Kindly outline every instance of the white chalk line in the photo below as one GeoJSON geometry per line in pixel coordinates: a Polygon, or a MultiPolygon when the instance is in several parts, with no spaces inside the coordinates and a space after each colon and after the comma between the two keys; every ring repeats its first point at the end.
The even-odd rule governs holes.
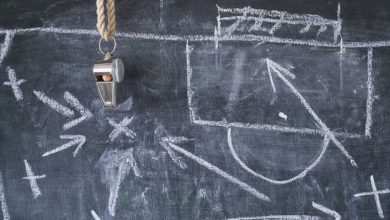
{"type": "Polygon", "coordinates": [[[42,157],[46,157],[53,154],[60,152],[69,148],[73,146],[77,145],[77,146],[73,153],[73,157],[76,157],[79,151],[84,144],[85,144],[86,140],[85,136],[81,135],[60,135],[60,139],[62,139],[71,140],[71,141],[56,148],[52,150],[45,152],[42,156],[42,157]]]}
{"type": "Polygon", "coordinates": [[[373,48],[369,48],[368,50],[367,57],[367,71],[368,75],[367,80],[367,95],[366,114],[365,133],[366,136],[371,137],[372,118],[372,110],[374,99],[374,89],[372,72],[373,68],[372,66],[373,60],[373,48]]]}
{"type": "MultiPolygon", "coordinates": [[[[235,35],[227,36],[219,35],[218,41],[221,42],[237,41],[262,42],[286,44],[290,44],[311,46],[326,47],[339,48],[340,44],[329,43],[312,40],[301,40],[258,35],[250,35],[235,35]]],[[[121,32],[123,33],[117,33],[116,36],[125,38],[134,39],[151,40],[164,41],[195,42],[208,41],[215,42],[215,35],[174,35],[176,34],[165,35],[149,33],[139,33],[131,32],[127,33],[121,32]]],[[[5,34],[9,32],[20,35],[31,34],[31,33],[40,32],[63,34],[74,34],[79,35],[100,36],[98,31],[86,29],[78,29],[56,28],[53,27],[49,28],[38,28],[14,29],[6,29],[0,30],[0,34],[5,34]]],[[[358,48],[381,47],[390,47],[390,40],[386,40],[384,41],[356,42],[344,42],[343,47],[346,48],[358,48]]]]}
{"type": "Polygon", "coordinates": [[[11,30],[4,30],[6,31],[1,31],[3,35],[4,34],[5,34],[5,38],[3,44],[1,44],[0,51],[0,66],[1,66],[6,56],[7,55],[12,43],[12,41],[15,35],[15,32],[11,30]]]}
{"type": "Polygon", "coordinates": [[[245,170],[254,176],[271,183],[279,185],[291,183],[291,182],[304,178],[307,174],[309,172],[316,167],[323,157],[328,148],[329,142],[330,142],[330,138],[326,134],[325,136],[322,143],[321,150],[319,154],[315,160],[299,174],[295,176],[285,180],[275,180],[264,176],[253,170],[246,165],[240,158],[235,150],[232,140],[231,128],[228,128],[227,136],[227,140],[230,152],[237,163],[245,170]]]}
{"type": "Polygon", "coordinates": [[[55,100],[49,97],[44,93],[43,92],[34,90],[33,92],[40,101],[47,105],[54,110],[62,115],[66,117],[73,117],[75,113],[74,112],[74,111],[62,105],[55,100]]]}
{"type": "Polygon", "coordinates": [[[187,40],[186,45],[186,62],[187,80],[187,92],[188,102],[189,114],[190,122],[194,122],[195,120],[195,114],[196,116],[195,110],[192,103],[194,92],[191,86],[192,74],[192,69],[190,59],[191,53],[193,49],[189,44],[187,40]]]}
{"type": "Polygon", "coordinates": [[[320,211],[325,213],[329,215],[334,217],[335,219],[336,220],[341,220],[341,215],[335,211],[328,208],[322,205],[318,204],[314,202],[312,202],[312,206],[320,211]]]}
{"type": "Polygon", "coordinates": [[[27,81],[24,79],[17,80],[16,74],[14,69],[13,69],[8,66],[6,69],[6,70],[8,74],[9,81],[8,82],[4,82],[3,84],[11,87],[15,97],[17,101],[19,101],[23,99],[23,93],[20,87],[21,84],[27,81]]]}
{"type": "MultiPolygon", "coordinates": [[[[334,134],[332,132],[327,126],[319,117],[314,111],[303,96],[300,93],[291,83],[288,79],[283,76],[280,72],[276,71],[275,72],[277,75],[290,89],[297,97],[300,102],[301,102],[308,112],[318,124],[325,133],[329,136],[332,141],[340,150],[349,160],[352,165],[353,166],[357,167],[357,165],[353,158],[344,147],[336,138],[334,134]]],[[[272,62],[274,62],[267,58],[267,63],[272,62]]]]}
{"type": "Polygon", "coordinates": [[[353,196],[356,197],[358,198],[359,197],[371,195],[380,194],[388,194],[390,193],[390,189],[384,189],[386,190],[381,190],[372,192],[368,192],[358,193],[353,196]]]}
{"type": "Polygon", "coordinates": [[[101,220],[101,219],[94,210],[91,210],[91,215],[93,216],[94,220],[101,220]]]}
{"type": "MultiPolygon", "coordinates": [[[[231,123],[224,121],[216,121],[198,120],[194,120],[193,123],[197,125],[227,128],[231,127],[232,128],[240,128],[258,130],[270,131],[274,131],[286,133],[294,133],[305,134],[318,135],[325,136],[326,134],[323,130],[319,129],[303,128],[287,127],[275,125],[263,124],[255,124],[243,123],[235,122],[231,123]]],[[[354,134],[342,132],[336,132],[332,131],[332,132],[336,137],[351,138],[362,138],[362,135],[358,134],[354,134]]]]}
{"type": "Polygon", "coordinates": [[[193,154],[185,150],[184,149],[173,144],[169,144],[170,148],[182,154],[191,159],[200,165],[215,173],[221,177],[237,185],[242,189],[247,192],[253,195],[257,198],[264,201],[270,202],[270,198],[262,193],[261,193],[254,188],[227,173],[221,169],[193,154]]]}
{"type": "Polygon", "coordinates": [[[317,216],[299,215],[271,215],[267,216],[261,216],[245,217],[229,218],[225,220],[273,220],[271,219],[276,220],[320,220],[321,218],[317,216]]]}
{"type": "Polygon", "coordinates": [[[32,170],[32,169],[27,160],[24,160],[24,161],[26,172],[27,177],[22,178],[28,180],[29,180],[31,189],[33,194],[33,198],[36,199],[42,194],[36,180],[39,179],[45,178],[46,176],[47,175],[42,175],[36,176],[32,170]]]}
{"type": "Polygon", "coordinates": [[[3,218],[3,220],[9,220],[11,219],[10,216],[8,209],[8,207],[6,201],[4,185],[3,180],[2,172],[0,170],[0,199],[1,207],[3,218]]]}

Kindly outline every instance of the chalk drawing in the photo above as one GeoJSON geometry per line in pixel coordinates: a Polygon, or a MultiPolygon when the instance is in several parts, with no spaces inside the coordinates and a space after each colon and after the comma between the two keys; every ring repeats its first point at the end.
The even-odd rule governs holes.
{"type": "Polygon", "coordinates": [[[93,114],[79,102],[79,100],[70,93],[67,90],[64,94],[64,99],[81,114],[81,117],[72,121],[68,122],[63,125],[63,130],[67,130],[79,124],[85,120],[88,120],[92,118],[93,116],[93,114]]]}
{"type": "Polygon", "coordinates": [[[365,134],[365,135],[369,137],[371,137],[372,117],[372,108],[374,100],[374,89],[372,71],[373,53],[373,49],[369,47],[367,55],[367,70],[368,74],[367,83],[367,95],[366,114],[365,134]]]}
{"type": "Polygon", "coordinates": [[[19,101],[23,99],[23,93],[21,89],[20,90],[20,85],[26,81],[25,79],[21,79],[17,80],[16,74],[14,69],[13,69],[8,66],[6,69],[6,70],[8,74],[9,81],[3,83],[4,85],[9,86],[11,87],[15,97],[17,101],[19,101]]]}
{"type": "MultiPolygon", "coordinates": [[[[259,35],[248,34],[244,35],[222,36],[217,37],[219,42],[227,42],[231,41],[244,42],[263,42],[285,44],[301,45],[322,47],[339,48],[342,46],[344,48],[359,48],[382,47],[390,47],[390,40],[380,41],[356,42],[345,42],[340,46],[341,42],[337,44],[327,42],[323,42],[315,40],[305,40],[282,38],[271,36],[265,36],[259,35]]],[[[213,42],[217,41],[214,35],[180,35],[170,34],[164,35],[149,33],[137,33],[133,32],[127,33],[122,33],[118,32],[115,37],[121,38],[162,41],[196,42],[208,41],[213,42]]],[[[90,30],[86,29],[73,29],[49,27],[50,28],[35,27],[37,28],[0,29],[0,34],[4,34],[11,32],[17,35],[24,35],[39,32],[48,33],[65,34],[86,35],[99,37],[100,36],[99,32],[93,29],[90,30]]]]}
{"type": "Polygon", "coordinates": [[[181,169],[185,169],[188,167],[187,165],[180,156],[177,155],[169,146],[170,142],[172,144],[179,144],[184,143],[189,141],[190,140],[184,137],[172,137],[168,136],[170,137],[165,137],[161,138],[160,142],[159,142],[161,146],[165,149],[170,157],[174,163],[178,165],[181,169]]]}
{"type": "Polygon", "coordinates": [[[76,157],[79,151],[85,143],[86,141],[86,137],[82,135],[62,135],[61,134],[60,139],[72,140],[68,142],[67,143],[60,146],[43,154],[42,157],[44,157],[60,152],[69,148],[73,146],[77,146],[73,153],[73,157],[76,157]]]}
{"type": "Polygon", "coordinates": [[[34,199],[36,199],[42,194],[39,187],[37,183],[37,179],[42,179],[46,177],[46,175],[40,175],[36,176],[32,170],[32,169],[27,160],[24,160],[24,161],[26,172],[27,177],[23,177],[23,179],[27,180],[30,182],[30,186],[33,194],[34,199]]]}
{"type": "MultiPolygon", "coordinates": [[[[74,120],[68,122],[63,125],[63,130],[67,130],[71,128],[76,126],[82,122],[91,119],[94,115],[86,108],[81,104],[77,98],[67,91],[65,91],[64,96],[65,101],[67,102],[81,114],[81,117],[74,120]]],[[[75,112],[72,110],[62,105],[55,100],[49,97],[44,93],[39,91],[33,91],[33,92],[40,101],[47,105],[54,110],[59,113],[66,117],[71,117],[75,116],[75,112]]]]}
{"type": "Polygon", "coordinates": [[[245,217],[229,218],[225,220],[321,220],[321,218],[317,216],[299,215],[271,215],[267,216],[261,216],[245,217]]]}
{"type": "Polygon", "coordinates": [[[258,173],[247,166],[239,157],[236,151],[232,142],[231,132],[231,128],[228,128],[228,133],[227,137],[229,149],[234,158],[242,168],[248,172],[256,177],[257,177],[271,183],[280,185],[281,184],[286,184],[295,181],[304,177],[308,174],[307,173],[316,167],[323,157],[328,148],[329,143],[330,139],[328,135],[325,135],[321,148],[321,150],[317,158],[307,167],[300,173],[297,175],[291,178],[284,180],[276,180],[268,178],[258,173]]]}
{"type": "MultiPolygon", "coordinates": [[[[204,120],[200,119],[196,112],[196,108],[193,103],[193,99],[194,93],[192,86],[192,75],[193,73],[191,65],[191,61],[190,57],[193,50],[193,46],[192,48],[187,41],[186,48],[186,53],[187,91],[189,114],[190,122],[197,125],[206,126],[220,127],[227,128],[241,128],[258,130],[271,131],[290,133],[308,134],[325,136],[328,130],[320,129],[304,128],[290,127],[275,125],[266,124],[246,123],[234,122],[220,121],[216,121],[204,120]]],[[[267,70],[269,68],[269,75],[271,75],[270,79],[272,79],[272,73],[275,72],[279,74],[284,74],[293,80],[297,77],[292,73],[285,68],[278,64],[274,62],[271,63],[269,59],[268,60],[267,70]]],[[[343,132],[331,132],[335,137],[352,138],[360,138],[363,136],[360,134],[349,133],[343,132]]],[[[343,148],[340,144],[337,143],[338,147],[343,148]]],[[[276,92],[276,89],[273,85],[274,92],[276,92]]]]}
{"type": "Polygon", "coordinates": [[[4,185],[3,176],[1,170],[0,172],[0,199],[1,207],[3,218],[3,220],[9,220],[11,219],[10,216],[8,209],[8,207],[6,201],[4,185]]]}
{"type": "Polygon", "coordinates": [[[211,171],[212,171],[218,175],[226,180],[239,186],[240,188],[256,197],[257,198],[264,201],[270,202],[270,201],[269,197],[262,193],[258,191],[254,188],[227,173],[221,169],[195,155],[172,143],[169,143],[169,147],[174,150],[178,152],[191,159],[200,165],[211,171]]]}
{"type": "Polygon", "coordinates": [[[94,220],[101,220],[101,219],[96,213],[94,210],[91,210],[91,215],[93,216],[94,220]]]}
{"type": "Polygon", "coordinates": [[[52,109],[64,116],[67,117],[73,117],[75,113],[74,112],[74,111],[62,105],[55,100],[49,97],[44,93],[43,92],[34,90],[33,92],[40,101],[47,105],[52,109]]]}
{"type": "Polygon", "coordinates": [[[97,166],[102,170],[101,174],[101,178],[102,182],[106,184],[109,188],[109,193],[108,210],[111,216],[115,216],[115,212],[118,195],[120,188],[121,184],[130,170],[133,170],[135,176],[141,177],[141,175],[136,162],[133,155],[133,148],[130,148],[126,150],[113,150],[105,151],[98,161],[97,166]]]}
{"type": "Polygon", "coordinates": [[[217,32],[224,36],[224,35],[231,36],[235,32],[241,32],[235,35],[247,34],[255,32],[260,32],[260,34],[269,34],[273,36],[277,30],[281,29],[283,25],[287,24],[291,27],[297,26],[297,32],[302,35],[306,33],[311,29],[315,29],[320,28],[317,32],[317,37],[323,32],[325,32],[329,27],[333,32],[332,39],[333,44],[337,44],[338,37],[340,33],[341,29],[340,7],[337,8],[337,20],[326,19],[318,15],[306,14],[298,15],[300,14],[294,14],[283,11],[270,10],[258,9],[254,9],[249,6],[242,8],[222,8],[217,5],[218,12],[217,23],[224,22],[217,27],[222,28],[217,32]],[[261,24],[266,23],[273,25],[270,29],[263,28],[261,24]],[[242,22],[244,23],[239,30],[238,27],[242,22]],[[226,28],[223,24],[226,24],[226,28]],[[304,26],[304,28],[300,27],[304,26]]]}
{"type": "Polygon", "coordinates": [[[285,120],[287,120],[288,116],[284,113],[283,112],[279,112],[278,115],[279,117],[285,120]]]}
{"type": "Polygon", "coordinates": [[[387,189],[378,191],[377,189],[373,175],[371,175],[370,178],[371,186],[373,191],[371,192],[366,192],[355,194],[354,197],[359,197],[373,195],[374,197],[379,217],[383,219],[384,217],[384,215],[379,195],[388,194],[390,193],[390,191],[387,187],[387,189]]]}
{"type": "Polygon", "coordinates": [[[15,31],[11,30],[7,30],[2,33],[5,34],[5,38],[3,44],[1,44],[0,51],[0,66],[1,66],[11,46],[12,42],[13,39],[15,35],[15,31]]]}
{"type": "Polygon", "coordinates": [[[122,121],[118,123],[113,120],[114,119],[108,118],[107,118],[110,125],[111,125],[115,128],[114,129],[109,135],[110,140],[113,141],[121,134],[123,133],[124,134],[131,139],[133,139],[136,137],[136,133],[132,130],[127,127],[129,125],[133,122],[134,118],[134,116],[133,116],[130,118],[126,117],[122,119],[122,121]]]}
{"type": "Polygon", "coordinates": [[[335,220],[341,220],[341,215],[335,211],[328,208],[322,205],[318,204],[314,202],[312,202],[312,206],[318,210],[327,214],[333,217],[334,217],[335,220]]]}
{"type": "MultiPolygon", "coordinates": [[[[357,165],[353,158],[339,141],[338,141],[333,133],[328,127],[319,117],[314,111],[303,96],[300,93],[283,74],[282,75],[282,71],[279,71],[278,64],[271,60],[267,58],[266,60],[267,64],[271,66],[271,68],[276,75],[285,83],[296,96],[298,99],[321,128],[330,138],[333,142],[348,159],[353,166],[357,167],[357,165]]],[[[290,74],[287,74],[284,72],[286,75],[291,76],[290,74]]]]}

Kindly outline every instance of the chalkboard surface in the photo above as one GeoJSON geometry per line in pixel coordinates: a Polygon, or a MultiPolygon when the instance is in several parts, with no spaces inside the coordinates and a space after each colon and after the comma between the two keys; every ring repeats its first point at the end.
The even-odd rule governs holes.
{"type": "MultiPolygon", "coordinates": [[[[390,2],[385,0],[362,1],[304,0],[215,1],[205,0],[147,0],[143,1],[117,0],[117,48],[113,55],[122,59],[126,68],[125,80],[118,85],[118,107],[104,109],[98,95],[92,69],[94,62],[102,57],[98,49],[99,35],[96,29],[95,1],[66,0],[62,1],[46,0],[1,0],[0,6],[0,216],[4,219],[289,219],[390,219],[390,64],[390,2]]],[[[104,49],[110,49],[110,43],[104,43],[104,49]]]]}

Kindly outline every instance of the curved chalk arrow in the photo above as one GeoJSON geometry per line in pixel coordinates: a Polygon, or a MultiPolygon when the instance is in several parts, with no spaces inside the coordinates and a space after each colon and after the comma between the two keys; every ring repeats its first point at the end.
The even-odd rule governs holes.
{"type": "Polygon", "coordinates": [[[306,100],[301,94],[293,85],[284,75],[286,75],[292,78],[295,78],[295,75],[291,73],[287,70],[275,62],[267,58],[266,57],[266,62],[268,67],[269,73],[269,74],[274,73],[284,82],[286,86],[290,88],[290,89],[303,105],[308,112],[313,118],[315,121],[324,132],[340,150],[350,161],[350,162],[353,166],[357,167],[357,165],[353,158],[339,141],[338,141],[333,133],[314,111],[306,100]]]}
{"type": "Polygon", "coordinates": [[[77,145],[77,147],[74,151],[73,153],[73,157],[76,157],[79,151],[84,144],[85,144],[86,140],[85,136],[81,135],[62,135],[61,134],[60,139],[67,139],[71,140],[71,141],[58,147],[43,154],[42,157],[45,157],[50,155],[67,149],[73,146],[77,145]]]}
{"type": "Polygon", "coordinates": [[[335,220],[341,220],[341,215],[335,211],[330,209],[326,207],[321,205],[314,202],[312,202],[312,206],[318,210],[327,214],[334,217],[335,220]]]}

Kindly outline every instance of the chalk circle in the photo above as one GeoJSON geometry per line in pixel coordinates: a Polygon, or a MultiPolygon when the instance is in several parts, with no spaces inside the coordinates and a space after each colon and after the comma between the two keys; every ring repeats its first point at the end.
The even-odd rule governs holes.
{"type": "Polygon", "coordinates": [[[242,168],[254,176],[271,183],[279,185],[290,183],[306,176],[308,172],[315,168],[321,160],[323,157],[328,148],[330,141],[330,137],[326,134],[325,133],[324,138],[322,142],[321,150],[319,154],[315,160],[301,172],[297,175],[288,179],[282,180],[277,180],[269,178],[261,174],[260,174],[247,166],[239,157],[234,147],[232,140],[232,128],[228,126],[227,135],[227,140],[230,152],[234,158],[242,168]]]}
{"type": "MultiPolygon", "coordinates": [[[[116,40],[113,36],[112,38],[113,42],[114,43],[113,48],[110,53],[110,54],[114,54],[113,53],[116,49],[117,45],[116,40]]],[[[101,46],[103,38],[100,38],[99,43],[99,50],[102,54],[106,54],[106,52],[103,52],[103,51],[101,46]]]]}

